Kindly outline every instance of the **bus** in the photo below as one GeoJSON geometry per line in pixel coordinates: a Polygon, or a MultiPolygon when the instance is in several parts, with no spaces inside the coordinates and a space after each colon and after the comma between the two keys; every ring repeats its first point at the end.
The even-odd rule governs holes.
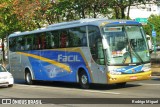
{"type": "Polygon", "coordinates": [[[82,19],[78,20],[69,22],[64,22],[50,25],[45,28],[41,28],[36,30],[23,32],[16,32],[8,36],[9,60],[9,68],[15,79],[24,79],[27,84],[32,84],[36,81],[55,81],[66,82],[79,83],[81,88],[89,88],[91,83],[100,84],[116,84],[119,86],[124,86],[127,82],[150,79],[151,75],[151,67],[149,49],[148,44],[145,33],[141,24],[138,22],[130,20],[119,20],[97,19],[82,19]]]}

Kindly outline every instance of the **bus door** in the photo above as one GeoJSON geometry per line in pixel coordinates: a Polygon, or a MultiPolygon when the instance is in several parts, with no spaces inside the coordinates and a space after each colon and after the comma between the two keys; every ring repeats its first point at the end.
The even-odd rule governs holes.
{"type": "Polygon", "coordinates": [[[107,79],[106,81],[106,70],[104,56],[103,48],[102,43],[102,39],[100,35],[99,29],[98,28],[93,26],[89,26],[89,44],[92,57],[92,59],[95,61],[92,61],[91,70],[93,71],[93,75],[92,75],[94,79],[94,82],[97,83],[106,83],[107,79]]]}
{"type": "Polygon", "coordinates": [[[97,82],[100,83],[106,83],[107,79],[106,81],[106,69],[104,57],[104,54],[101,40],[99,39],[96,43],[95,48],[94,46],[95,50],[91,53],[92,55],[92,57],[95,63],[92,63],[92,68],[91,66],[92,72],[93,70],[95,74],[93,75],[97,76],[94,78],[98,78],[97,82]]]}

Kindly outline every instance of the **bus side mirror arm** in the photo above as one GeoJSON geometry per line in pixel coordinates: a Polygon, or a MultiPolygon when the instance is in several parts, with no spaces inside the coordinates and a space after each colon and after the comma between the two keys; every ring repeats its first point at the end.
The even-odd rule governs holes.
{"type": "Polygon", "coordinates": [[[108,49],[109,47],[107,41],[105,37],[104,36],[102,40],[103,48],[104,49],[108,49]]]}

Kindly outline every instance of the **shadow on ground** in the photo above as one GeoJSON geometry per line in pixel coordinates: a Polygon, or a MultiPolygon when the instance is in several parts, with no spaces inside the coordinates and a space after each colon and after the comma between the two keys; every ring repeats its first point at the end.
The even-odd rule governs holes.
{"type": "MultiPolygon", "coordinates": [[[[34,81],[34,85],[41,86],[55,87],[64,88],[77,89],[81,89],[78,83],[74,83],[62,82],[55,82],[41,81],[34,81]]],[[[110,90],[124,88],[128,88],[141,86],[142,85],[132,84],[127,83],[125,86],[118,86],[115,84],[107,85],[109,84],[105,85],[107,84],[103,85],[105,84],[92,84],[90,85],[90,89],[88,90],[110,90]]],[[[17,84],[21,84],[26,85],[25,82],[26,81],[20,80],[15,80],[16,85],[17,84]]]]}

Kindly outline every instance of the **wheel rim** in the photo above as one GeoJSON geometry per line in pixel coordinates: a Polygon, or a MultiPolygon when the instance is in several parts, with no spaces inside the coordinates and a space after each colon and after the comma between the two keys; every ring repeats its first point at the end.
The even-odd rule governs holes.
{"type": "Polygon", "coordinates": [[[27,82],[30,83],[31,81],[31,77],[30,73],[27,73],[26,78],[27,82]]]}
{"type": "Polygon", "coordinates": [[[81,79],[83,84],[87,84],[88,80],[86,75],[82,75],[82,78],[81,79]]]}

